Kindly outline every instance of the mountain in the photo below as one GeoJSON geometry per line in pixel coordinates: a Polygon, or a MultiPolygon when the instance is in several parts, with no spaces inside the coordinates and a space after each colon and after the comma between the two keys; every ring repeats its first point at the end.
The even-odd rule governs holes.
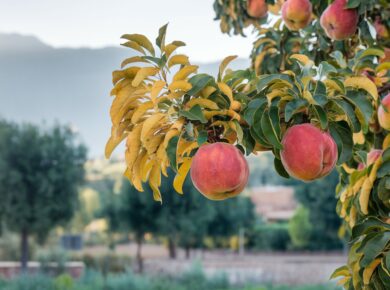
{"type": "MultiPolygon", "coordinates": [[[[131,51],[121,47],[108,47],[100,49],[81,48],[77,49],[63,48],[56,49],[42,42],[35,37],[12,34],[0,34],[0,117],[19,122],[30,122],[50,124],[56,122],[68,124],[78,130],[84,143],[88,146],[91,158],[103,155],[105,143],[109,135],[111,125],[108,114],[111,101],[109,93],[112,86],[111,79],[111,72],[119,67],[120,62],[125,58],[131,56],[131,51]]],[[[218,62],[213,63],[201,64],[199,71],[215,75],[218,70],[218,62]]],[[[233,63],[232,68],[244,68],[248,66],[248,60],[238,59],[233,63]]]]}

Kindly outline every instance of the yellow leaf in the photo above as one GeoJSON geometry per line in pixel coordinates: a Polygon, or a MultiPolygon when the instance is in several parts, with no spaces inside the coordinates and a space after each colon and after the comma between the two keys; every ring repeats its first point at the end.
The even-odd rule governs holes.
{"type": "Polygon", "coordinates": [[[141,172],[142,168],[141,167],[141,163],[143,159],[144,156],[146,155],[144,150],[141,150],[140,154],[137,157],[133,167],[131,171],[132,172],[131,176],[131,180],[133,185],[139,192],[143,192],[144,191],[143,189],[141,176],[141,172]]]}
{"type": "Polygon", "coordinates": [[[390,147],[390,134],[388,133],[383,142],[383,150],[385,150],[390,147]]]}
{"type": "Polygon", "coordinates": [[[304,66],[312,67],[314,64],[314,63],[308,56],[301,54],[294,54],[290,56],[290,59],[295,59],[299,62],[304,66]]]}
{"type": "Polygon", "coordinates": [[[143,67],[145,68],[141,68],[137,73],[133,81],[132,80],[132,85],[135,87],[137,87],[143,82],[145,78],[156,75],[159,71],[159,68],[151,67],[143,67]]]}
{"type": "Polygon", "coordinates": [[[361,145],[365,143],[365,140],[364,133],[361,131],[357,133],[353,133],[353,138],[354,144],[359,144],[361,145]]]}
{"type": "Polygon", "coordinates": [[[160,165],[156,162],[155,162],[150,172],[149,179],[149,184],[153,192],[153,196],[155,201],[162,201],[161,194],[159,188],[161,184],[161,176],[160,165]]]}
{"type": "Polygon", "coordinates": [[[376,100],[378,99],[378,91],[376,86],[375,83],[366,77],[362,77],[358,76],[356,77],[350,77],[345,79],[344,84],[347,87],[351,87],[365,90],[366,91],[376,100]]]}
{"type": "Polygon", "coordinates": [[[173,42],[169,44],[164,47],[164,51],[166,55],[167,58],[179,47],[185,46],[185,43],[181,41],[173,41],[173,42]]]}
{"type": "Polygon", "coordinates": [[[381,259],[379,258],[371,262],[370,265],[365,268],[363,272],[363,281],[364,285],[368,285],[369,284],[373,273],[377,267],[381,262],[381,259]]]}
{"type": "Polygon", "coordinates": [[[332,80],[328,79],[327,79],[325,80],[324,81],[325,86],[326,84],[327,89],[334,90],[339,92],[343,92],[343,90],[338,84],[338,83],[332,80]]]}
{"type": "Polygon", "coordinates": [[[144,103],[139,106],[138,107],[135,111],[131,119],[131,123],[135,124],[136,123],[139,121],[148,110],[153,108],[153,102],[149,101],[144,103]]]}
{"type": "Polygon", "coordinates": [[[383,70],[387,71],[388,70],[390,69],[390,62],[384,62],[377,66],[376,71],[379,72],[383,70]]]}
{"type": "Polygon", "coordinates": [[[191,108],[196,105],[198,105],[204,108],[210,109],[213,110],[217,110],[219,109],[218,105],[214,102],[210,100],[201,98],[193,98],[184,105],[188,108],[191,108]]]}
{"type": "Polygon", "coordinates": [[[311,95],[310,91],[306,90],[303,92],[303,96],[310,104],[314,104],[318,103],[313,99],[312,93],[311,95]]]}
{"type": "Polygon", "coordinates": [[[222,82],[220,82],[219,81],[218,86],[222,93],[226,95],[229,99],[231,104],[233,101],[233,94],[231,88],[226,84],[222,82]]]}
{"type": "Polygon", "coordinates": [[[136,43],[145,48],[153,55],[156,53],[152,44],[146,36],[139,34],[126,34],[121,37],[121,38],[136,42],[136,43]]]}
{"type": "Polygon", "coordinates": [[[129,68],[122,70],[117,70],[113,71],[112,76],[112,81],[114,85],[118,82],[124,78],[133,79],[138,72],[141,68],[139,67],[129,67],[129,68]]]}
{"type": "Polygon", "coordinates": [[[127,127],[129,124],[128,120],[127,122],[123,122],[118,126],[112,126],[111,133],[111,135],[105,147],[105,157],[108,158],[110,157],[114,149],[127,137],[128,133],[124,132],[127,127]]]}
{"type": "Polygon", "coordinates": [[[142,124],[134,127],[132,131],[129,134],[127,138],[126,145],[125,157],[127,166],[130,170],[131,173],[132,168],[141,148],[141,143],[140,136],[142,128],[142,124]]]}
{"type": "Polygon", "coordinates": [[[185,65],[189,64],[189,61],[188,56],[180,54],[176,55],[175,55],[169,59],[168,63],[168,67],[170,68],[175,65],[185,65]]]}
{"type": "Polygon", "coordinates": [[[143,141],[143,146],[147,149],[147,153],[150,155],[154,154],[157,150],[160,145],[163,141],[164,139],[164,135],[162,134],[156,134],[158,135],[154,135],[149,138],[146,138],[144,142],[143,141]]]}
{"type": "Polygon", "coordinates": [[[234,56],[229,56],[224,59],[221,63],[219,67],[218,81],[219,79],[219,82],[222,78],[226,68],[229,64],[232,61],[237,58],[237,55],[232,55],[234,56]]]}
{"type": "Polygon", "coordinates": [[[156,100],[159,95],[164,87],[165,87],[166,83],[165,82],[161,80],[158,80],[153,84],[150,95],[151,99],[155,105],[156,101],[156,100]]]}
{"type": "Polygon", "coordinates": [[[192,159],[193,158],[185,158],[184,161],[178,170],[177,175],[175,176],[173,184],[174,188],[178,193],[183,194],[183,192],[182,188],[187,175],[191,167],[192,159]]]}
{"type": "Polygon", "coordinates": [[[146,54],[145,51],[137,42],[133,41],[129,41],[120,45],[131,48],[139,52],[144,55],[146,54]]]}
{"type": "Polygon", "coordinates": [[[206,87],[202,90],[200,94],[203,98],[207,98],[213,93],[217,90],[215,87],[212,86],[208,86],[206,87]]]}
{"type": "Polygon", "coordinates": [[[169,130],[165,136],[163,143],[163,144],[165,148],[167,147],[170,140],[174,137],[179,135],[180,134],[179,130],[175,129],[170,129],[172,130],[169,130]]]}
{"type": "Polygon", "coordinates": [[[364,182],[360,193],[359,200],[360,207],[363,213],[363,214],[367,215],[368,214],[368,210],[369,200],[370,195],[373,185],[373,184],[368,177],[364,182]]]}
{"type": "Polygon", "coordinates": [[[146,182],[148,178],[148,177],[153,165],[153,163],[149,158],[148,154],[145,154],[141,162],[141,178],[142,182],[146,182]]]}
{"type": "Polygon", "coordinates": [[[170,91],[174,91],[178,90],[185,91],[185,92],[189,91],[192,87],[191,83],[185,80],[178,80],[180,81],[175,81],[170,84],[168,88],[170,91]]]}
{"type": "Polygon", "coordinates": [[[212,111],[206,111],[205,110],[204,115],[208,120],[215,116],[228,116],[239,121],[240,121],[241,118],[239,114],[233,110],[221,110],[215,111],[216,110],[212,111]]]}
{"type": "Polygon", "coordinates": [[[199,66],[189,65],[181,69],[174,75],[173,80],[173,81],[177,81],[186,79],[189,75],[197,71],[198,67],[199,66]]]}
{"type": "Polygon", "coordinates": [[[142,142],[145,142],[147,138],[151,138],[156,128],[161,127],[161,121],[165,118],[165,114],[163,113],[158,113],[151,116],[151,117],[145,120],[143,124],[142,129],[140,136],[140,138],[142,142]]]}
{"type": "Polygon", "coordinates": [[[144,59],[143,58],[138,56],[133,56],[135,57],[131,57],[124,60],[121,64],[121,68],[123,68],[127,65],[131,63],[137,63],[139,62],[144,63],[148,63],[148,61],[144,59]]]}

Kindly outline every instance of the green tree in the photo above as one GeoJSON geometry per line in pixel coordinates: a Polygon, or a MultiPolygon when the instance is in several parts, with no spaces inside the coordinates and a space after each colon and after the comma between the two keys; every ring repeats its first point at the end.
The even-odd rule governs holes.
{"type": "Polygon", "coordinates": [[[304,207],[299,207],[296,211],[293,217],[289,222],[289,232],[292,243],[295,248],[301,249],[306,247],[310,242],[311,233],[312,227],[310,220],[309,210],[304,207]]]}
{"type": "Polygon", "coordinates": [[[84,179],[84,165],[86,157],[86,148],[77,142],[75,134],[67,127],[55,126],[49,129],[42,129],[33,125],[23,125],[9,124],[1,121],[2,132],[7,132],[6,136],[2,136],[1,143],[2,150],[0,154],[1,165],[0,176],[0,194],[2,202],[1,214],[5,223],[10,230],[20,233],[21,239],[21,261],[22,269],[26,270],[28,258],[28,237],[33,234],[42,242],[52,228],[61,225],[65,225],[72,217],[77,206],[78,196],[78,187],[84,179]]]}

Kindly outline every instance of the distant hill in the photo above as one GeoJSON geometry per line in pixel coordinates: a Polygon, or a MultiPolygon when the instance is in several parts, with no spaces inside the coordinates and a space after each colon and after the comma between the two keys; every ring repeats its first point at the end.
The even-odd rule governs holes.
{"type": "MultiPolygon", "coordinates": [[[[111,72],[116,69],[124,58],[131,56],[131,50],[119,47],[110,47],[99,49],[91,49],[87,48],[73,49],[66,48],[56,49],[31,36],[25,36],[14,34],[0,34],[0,116],[15,121],[24,121],[40,123],[45,122],[50,124],[54,122],[67,123],[78,129],[83,140],[89,148],[91,156],[101,156],[104,150],[104,146],[110,130],[110,123],[108,112],[111,101],[109,94],[111,87],[111,72]]],[[[218,62],[202,64],[199,71],[216,75],[218,68],[218,62]]],[[[233,63],[232,68],[244,68],[248,66],[248,60],[239,59],[233,63]]]]}

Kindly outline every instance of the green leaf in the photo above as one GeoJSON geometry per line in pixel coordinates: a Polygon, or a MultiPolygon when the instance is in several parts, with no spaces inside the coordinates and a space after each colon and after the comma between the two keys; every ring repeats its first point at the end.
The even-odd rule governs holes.
{"type": "Polygon", "coordinates": [[[274,166],[278,174],[282,177],[286,178],[290,178],[289,174],[288,174],[283,165],[281,161],[282,160],[276,159],[278,158],[274,158],[274,166]]]}
{"type": "Polygon", "coordinates": [[[307,100],[305,99],[296,99],[287,103],[287,104],[285,108],[285,118],[286,122],[290,121],[293,115],[299,111],[300,110],[308,106],[309,104],[307,100]]]}
{"type": "Polygon", "coordinates": [[[390,161],[387,161],[383,163],[379,169],[377,173],[377,177],[380,178],[381,178],[387,175],[390,175],[390,161]]]}
{"type": "Polygon", "coordinates": [[[166,151],[170,163],[170,167],[176,172],[177,172],[177,160],[176,158],[177,148],[179,140],[179,136],[174,136],[168,143],[166,151]]]}
{"type": "Polygon", "coordinates": [[[359,91],[353,90],[349,90],[346,95],[346,99],[350,102],[356,107],[359,120],[362,126],[364,132],[365,134],[368,130],[368,126],[374,112],[372,104],[369,98],[367,98],[366,94],[363,93],[359,91]]]}
{"type": "Polygon", "coordinates": [[[162,50],[165,46],[165,41],[166,33],[168,25],[168,23],[167,23],[159,29],[159,34],[156,40],[156,45],[162,50]]]}
{"type": "Polygon", "coordinates": [[[341,68],[346,68],[347,66],[347,64],[345,60],[344,56],[341,51],[337,51],[339,50],[333,52],[329,55],[332,56],[334,58],[341,68]]]}
{"type": "Polygon", "coordinates": [[[386,223],[375,217],[369,217],[362,222],[357,224],[352,230],[352,239],[355,239],[370,232],[375,231],[375,232],[380,231],[390,230],[390,225],[386,223]]]}
{"type": "Polygon", "coordinates": [[[209,75],[205,74],[199,74],[190,78],[189,81],[190,82],[192,86],[191,90],[190,90],[186,93],[190,95],[195,95],[198,93],[207,86],[213,84],[215,84],[214,78],[209,75]]]}
{"type": "Polygon", "coordinates": [[[267,103],[267,99],[265,98],[258,98],[260,99],[255,99],[249,102],[249,103],[246,109],[245,108],[244,117],[245,121],[251,126],[253,125],[254,121],[254,116],[256,111],[262,106],[267,103]]]}
{"type": "Polygon", "coordinates": [[[329,124],[329,127],[331,135],[336,143],[338,148],[338,164],[340,164],[344,163],[348,161],[352,158],[352,154],[353,142],[352,133],[348,125],[345,121],[340,121],[342,122],[336,122],[338,123],[333,122],[329,124]]]}
{"type": "Polygon", "coordinates": [[[331,73],[336,73],[338,72],[336,68],[328,63],[324,61],[320,63],[319,68],[319,75],[320,79],[327,76],[331,73]]]}
{"type": "Polygon", "coordinates": [[[267,103],[263,103],[263,105],[258,108],[255,112],[253,119],[253,124],[250,128],[252,136],[262,145],[266,147],[270,147],[270,144],[264,134],[261,122],[264,113],[267,105],[267,103]]]}
{"type": "Polygon", "coordinates": [[[316,87],[315,91],[313,95],[313,99],[321,106],[323,106],[327,104],[328,100],[326,87],[324,83],[320,81],[318,81],[316,85],[316,87]]]}
{"type": "Polygon", "coordinates": [[[364,248],[360,250],[363,250],[364,255],[359,264],[363,267],[367,267],[375,258],[381,254],[388,243],[389,243],[390,239],[390,232],[383,232],[385,233],[378,234],[374,237],[367,241],[364,248]]]}
{"type": "Polygon", "coordinates": [[[194,105],[189,111],[185,111],[183,110],[178,113],[180,114],[178,115],[183,116],[188,119],[194,121],[199,121],[204,124],[207,123],[207,119],[204,116],[202,109],[199,105],[194,105]]]}
{"type": "Polygon", "coordinates": [[[360,132],[361,128],[361,126],[355,114],[355,112],[351,104],[343,100],[337,99],[333,101],[344,113],[345,115],[348,119],[353,132],[356,133],[360,132]]]}
{"type": "Polygon", "coordinates": [[[269,114],[269,110],[266,110],[262,116],[261,121],[261,127],[263,131],[265,136],[269,142],[271,144],[278,149],[283,149],[283,148],[282,144],[281,144],[277,133],[271,121],[270,115],[269,114]]]}
{"type": "Polygon", "coordinates": [[[324,131],[328,126],[328,120],[327,115],[325,111],[322,107],[317,105],[313,105],[312,107],[317,117],[320,122],[321,127],[324,131]]]}
{"type": "Polygon", "coordinates": [[[290,76],[285,74],[274,74],[270,75],[264,75],[260,77],[256,85],[258,91],[261,91],[271,84],[279,81],[280,82],[287,82],[291,84],[291,85],[295,85],[294,84],[290,76]]]}
{"type": "Polygon", "coordinates": [[[346,8],[351,9],[356,8],[361,4],[361,0],[348,0],[346,8]]]}
{"type": "Polygon", "coordinates": [[[207,142],[208,138],[208,134],[207,131],[203,131],[205,130],[201,131],[200,131],[197,138],[197,142],[199,146],[200,146],[207,142]]]}

